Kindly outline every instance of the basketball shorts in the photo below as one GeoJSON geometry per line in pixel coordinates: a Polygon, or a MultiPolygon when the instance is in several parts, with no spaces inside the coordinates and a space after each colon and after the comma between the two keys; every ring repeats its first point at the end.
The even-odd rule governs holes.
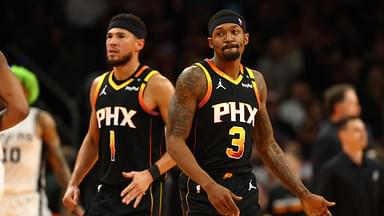
{"type": "Polygon", "coordinates": [[[52,214],[49,209],[47,199],[45,194],[40,194],[36,192],[31,193],[15,194],[10,194],[4,193],[0,200],[0,216],[27,216],[25,215],[32,216],[51,216],[52,214]]]}
{"type": "Polygon", "coordinates": [[[104,185],[100,185],[96,194],[92,200],[88,208],[85,213],[85,216],[113,216],[117,215],[132,216],[160,216],[162,212],[164,181],[155,181],[150,187],[146,193],[142,198],[139,204],[135,209],[133,206],[134,200],[128,205],[122,204],[122,198],[120,195],[121,191],[126,187],[113,187],[104,185]]]}
{"type": "MultiPolygon", "coordinates": [[[[222,175],[218,174],[217,176],[211,175],[215,180],[218,183],[231,190],[235,194],[242,197],[242,200],[236,202],[237,206],[240,210],[241,216],[255,216],[259,215],[260,206],[258,200],[258,188],[256,184],[256,177],[252,173],[240,174],[241,175],[231,174],[225,177],[226,173],[222,175]]],[[[214,216],[219,215],[215,209],[210,203],[206,194],[201,187],[191,180],[189,177],[182,173],[179,179],[180,194],[182,202],[183,215],[188,216],[214,216]]]]}

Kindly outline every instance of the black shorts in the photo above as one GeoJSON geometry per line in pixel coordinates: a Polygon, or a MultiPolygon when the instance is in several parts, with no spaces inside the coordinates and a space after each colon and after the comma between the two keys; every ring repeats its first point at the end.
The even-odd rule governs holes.
{"type": "MultiPolygon", "coordinates": [[[[236,203],[240,211],[241,216],[255,216],[259,215],[260,206],[258,200],[258,188],[256,185],[256,177],[251,173],[238,175],[234,174],[229,178],[223,179],[223,175],[218,175],[221,177],[212,176],[216,182],[224,186],[229,189],[235,194],[242,197],[242,200],[237,202],[236,203]]],[[[182,204],[183,216],[214,216],[219,215],[215,209],[210,203],[206,194],[201,187],[191,180],[189,177],[182,173],[180,176],[179,181],[180,193],[182,204]]]]}
{"type": "Polygon", "coordinates": [[[146,193],[142,198],[138,207],[136,208],[133,207],[134,200],[128,205],[122,204],[122,198],[120,194],[124,187],[111,187],[103,185],[98,191],[92,200],[88,208],[85,213],[85,216],[115,216],[119,215],[123,216],[158,216],[162,215],[162,210],[164,185],[164,181],[155,181],[150,187],[146,193]]]}

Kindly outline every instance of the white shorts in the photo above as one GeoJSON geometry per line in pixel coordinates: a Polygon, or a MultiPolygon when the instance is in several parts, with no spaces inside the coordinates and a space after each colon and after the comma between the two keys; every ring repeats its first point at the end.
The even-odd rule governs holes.
{"type": "Polygon", "coordinates": [[[51,216],[52,214],[48,208],[48,204],[47,201],[46,196],[40,197],[40,193],[34,193],[14,194],[10,195],[4,193],[0,200],[0,216],[27,216],[25,215],[32,216],[51,216]]]}

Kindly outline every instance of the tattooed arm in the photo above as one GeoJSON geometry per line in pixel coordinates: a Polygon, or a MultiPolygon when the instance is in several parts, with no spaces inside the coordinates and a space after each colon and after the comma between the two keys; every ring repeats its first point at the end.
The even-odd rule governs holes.
{"type": "Polygon", "coordinates": [[[259,111],[255,119],[255,126],[253,132],[253,136],[259,155],[263,161],[291,192],[295,194],[301,201],[305,212],[309,215],[326,215],[330,215],[327,206],[331,206],[335,204],[326,200],[322,197],[311,193],[291,171],[284,159],[284,154],[282,150],[276,142],[273,136],[273,132],[270,120],[268,115],[266,106],[267,90],[264,79],[260,73],[255,71],[254,72],[260,98],[259,111]]]}
{"type": "Polygon", "coordinates": [[[197,107],[197,105],[204,95],[207,90],[207,81],[202,71],[197,66],[192,66],[185,69],[179,77],[177,81],[175,94],[172,98],[169,107],[169,122],[167,134],[167,148],[168,152],[175,161],[181,170],[206,191],[210,202],[221,215],[239,215],[239,210],[234,201],[240,199],[229,190],[218,184],[200,167],[193,154],[188,147],[186,143],[186,140],[190,132],[197,107]]]}

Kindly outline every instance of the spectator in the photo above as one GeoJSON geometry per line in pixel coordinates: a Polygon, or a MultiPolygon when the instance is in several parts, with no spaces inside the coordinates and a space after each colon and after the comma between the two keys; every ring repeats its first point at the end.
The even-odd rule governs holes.
{"type": "Polygon", "coordinates": [[[353,86],[346,84],[338,84],[329,88],[325,93],[324,97],[324,101],[328,118],[323,124],[320,128],[318,135],[312,148],[312,157],[311,155],[313,166],[313,184],[317,185],[318,173],[324,163],[341,151],[341,146],[339,141],[337,137],[337,130],[335,124],[342,119],[349,116],[359,116],[360,112],[360,106],[358,97],[353,86]]]}
{"type": "Polygon", "coordinates": [[[342,151],[325,164],[319,175],[319,192],[331,199],[336,201],[337,205],[330,208],[333,215],[342,216],[380,216],[384,215],[384,168],[374,161],[364,156],[364,150],[367,146],[367,133],[364,122],[359,117],[349,117],[338,122],[338,137],[341,143],[342,151]]]}

